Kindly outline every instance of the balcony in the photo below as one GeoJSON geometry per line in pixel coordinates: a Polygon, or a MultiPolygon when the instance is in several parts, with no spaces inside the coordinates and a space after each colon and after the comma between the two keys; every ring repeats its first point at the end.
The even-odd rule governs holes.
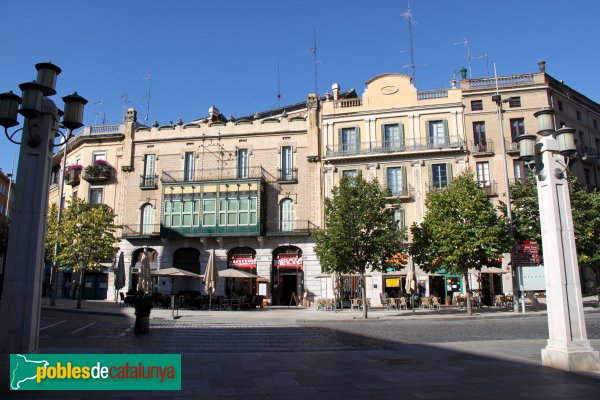
{"type": "Polygon", "coordinates": [[[335,109],[344,108],[349,108],[358,107],[362,106],[363,103],[362,98],[352,98],[348,99],[344,99],[336,100],[334,102],[334,107],[335,109]]]}
{"type": "Polygon", "coordinates": [[[67,185],[74,186],[79,185],[80,181],[81,174],[81,170],[79,169],[75,169],[69,171],[65,173],[64,180],[65,184],[67,185]]]}
{"type": "MultiPolygon", "coordinates": [[[[468,90],[488,88],[495,88],[497,84],[500,87],[506,87],[535,84],[536,78],[534,74],[522,74],[520,75],[503,76],[496,78],[491,78],[469,79],[461,82],[461,86],[464,90],[468,90]]],[[[543,82],[543,77],[538,77],[538,83],[543,82]]]]}
{"type": "Polygon", "coordinates": [[[298,181],[298,170],[296,169],[288,169],[286,170],[278,169],[278,175],[277,179],[278,183],[282,184],[286,184],[297,183],[298,181]]]}
{"type": "Polygon", "coordinates": [[[156,175],[141,175],[140,178],[140,188],[143,190],[155,189],[157,188],[158,176],[156,175]]]}
{"type": "Polygon", "coordinates": [[[109,180],[112,174],[112,167],[109,163],[104,160],[96,160],[90,165],[84,168],[83,173],[83,179],[91,183],[103,183],[109,180]]]}
{"type": "Polygon", "coordinates": [[[410,185],[405,185],[405,186],[397,190],[391,190],[392,199],[405,200],[413,199],[414,197],[414,188],[410,185]]]}
{"type": "Polygon", "coordinates": [[[442,190],[448,188],[446,187],[450,184],[450,180],[449,177],[446,181],[436,182],[429,182],[427,185],[429,191],[438,190],[442,190]]]}
{"type": "Polygon", "coordinates": [[[161,182],[168,184],[190,182],[188,183],[214,181],[236,181],[254,179],[260,179],[264,177],[264,170],[260,167],[248,167],[243,169],[233,168],[209,169],[204,169],[189,171],[180,170],[176,171],[162,171],[161,178],[161,182]]]}
{"type": "Polygon", "coordinates": [[[136,224],[122,225],[122,230],[121,237],[124,238],[134,239],[135,238],[149,238],[155,236],[160,236],[161,228],[161,224],[148,224],[142,225],[138,223],[136,224]]]}
{"type": "Polygon", "coordinates": [[[506,145],[505,149],[507,154],[516,155],[518,155],[520,151],[519,143],[518,142],[514,142],[511,140],[505,140],[505,145],[506,145]]]}
{"type": "Polygon", "coordinates": [[[266,236],[307,236],[314,230],[319,228],[309,220],[298,220],[288,221],[270,220],[267,224],[267,229],[266,236]]]}
{"type": "Polygon", "coordinates": [[[488,156],[493,154],[493,141],[489,140],[485,142],[477,142],[471,141],[469,144],[470,149],[473,156],[476,157],[488,156]]]}
{"type": "Polygon", "coordinates": [[[464,142],[462,138],[456,137],[449,137],[448,139],[429,143],[425,140],[413,139],[405,140],[404,142],[396,141],[382,141],[366,142],[351,144],[342,144],[330,146],[326,146],[326,157],[341,157],[359,155],[372,155],[394,153],[409,153],[429,151],[441,151],[445,150],[449,151],[464,150],[464,142]]]}
{"type": "Polygon", "coordinates": [[[183,226],[173,227],[161,226],[160,233],[161,237],[171,238],[186,237],[210,237],[233,236],[261,236],[262,224],[258,222],[253,225],[218,226],[220,225],[206,226],[183,226]]]}
{"type": "Polygon", "coordinates": [[[478,183],[480,187],[484,192],[486,196],[496,196],[497,194],[497,183],[494,181],[479,181],[478,183]]]}

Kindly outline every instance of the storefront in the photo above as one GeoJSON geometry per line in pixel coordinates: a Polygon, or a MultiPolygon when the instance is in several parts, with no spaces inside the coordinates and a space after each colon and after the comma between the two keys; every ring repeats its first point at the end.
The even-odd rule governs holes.
{"type": "MultiPolygon", "coordinates": [[[[256,252],[253,248],[247,247],[237,247],[232,249],[228,253],[228,260],[227,264],[228,268],[235,268],[249,273],[256,274],[257,263],[256,262],[256,252]]],[[[257,292],[256,279],[226,278],[225,292],[228,297],[234,294],[240,296],[254,296],[257,292]]]]}
{"type": "Polygon", "coordinates": [[[302,251],[300,248],[293,246],[283,246],[278,248],[273,251],[272,280],[273,305],[296,305],[300,304],[304,286],[304,277],[302,251]]]}

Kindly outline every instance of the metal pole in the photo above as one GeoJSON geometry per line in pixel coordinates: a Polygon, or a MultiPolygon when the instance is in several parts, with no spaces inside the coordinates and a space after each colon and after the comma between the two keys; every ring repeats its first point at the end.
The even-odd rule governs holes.
{"type": "MultiPolygon", "coordinates": [[[[59,189],[59,205],[57,215],[57,226],[60,227],[62,216],[62,210],[64,206],[63,196],[64,188],[66,165],[68,142],[71,136],[72,131],[67,128],[67,135],[65,138],[65,142],[63,152],[61,179],[59,189]]],[[[51,283],[52,281],[51,300],[50,305],[55,307],[58,281],[58,266],[56,260],[59,249],[58,239],[55,243],[53,255],[54,260],[51,271],[51,283]]],[[[57,233],[57,236],[60,232],[60,228],[57,233]]]]}
{"type": "MultiPolygon", "coordinates": [[[[512,215],[508,169],[508,165],[503,124],[503,112],[501,99],[498,99],[497,103],[497,115],[499,123],[503,164],[504,174],[506,209],[506,213],[508,224],[509,235],[511,239],[511,246],[514,246],[514,235],[512,215]]],[[[512,272],[512,276],[513,298],[516,300],[518,291],[517,282],[518,277],[517,273],[517,269],[513,261],[512,272]]],[[[498,80],[497,77],[496,63],[494,63],[494,70],[496,86],[496,95],[499,96],[498,80]]],[[[513,306],[514,312],[519,312],[519,307],[517,301],[513,301],[513,306]]],[[[511,255],[512,253],[512,247],[511,249],[511,255]]]]}
{"type": "Polygon", "coordinates": [[[5,215],[8,219],[10,213],[9,212],[10,205],[11,191],[12,183],[12,179],[14,172],[14,154],[11,166],[11,172],[12,173],[8,174],[9,178],[9,185],[8,189],[7,198],[6,208],[5,215]]]}

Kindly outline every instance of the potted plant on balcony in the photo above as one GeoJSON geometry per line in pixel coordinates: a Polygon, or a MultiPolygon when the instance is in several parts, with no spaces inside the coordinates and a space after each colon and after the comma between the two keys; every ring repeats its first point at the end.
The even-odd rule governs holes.
{"type": "Polygon", "coordinates": [[[147,296],[136,297],[134,303],[136,319],[135,320],[134,330],[134,334],[141,334],[149,332],[149,317],[153,306],[152,299],[147,296]]]}
{"type": "Polygon", "coordinates": [[[66,167],[65,171],[65,175],[64,179],[66,184],[71,186],[79,184],[81,171],[84,168],[80,165],[78,164],[74,164],[66,167]]]}
{"type": "Polygon", "coordinates": [[[90,182],[99,182],[108,180],[110,178],[112,167],[107,161],[103,160],[95,160],[92,164],[87,166],[84,170],[84,179],[90,182]]]}

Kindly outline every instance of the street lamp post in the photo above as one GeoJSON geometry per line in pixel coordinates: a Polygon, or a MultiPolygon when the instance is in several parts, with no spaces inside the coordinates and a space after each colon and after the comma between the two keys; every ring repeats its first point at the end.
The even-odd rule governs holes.
{"type": "Polygon", "coordinates": [[[517,137],[520,147],[520,160],[527,162],[529,168],[535,168],[537,184],[546,286],[549,337],[547,345],[541,352],[542,365],[570,371],[593,370],[600,370],[600,360],[599,353],[593,350],[587,336],[583,308],[569,192],[566,174],[569,157],[575,155],[574,129],[566,127],[555,130],[553,118],[553,110],[546,108],[534,113],[538,123],[538,134],[544,137],[536,143],[537,135],[527,134],[517,137]]]}
{"type": "MultiPolygon", "coordinates": [[[[4,285],[0,307],[0,353],[30,353],[38,348],[39,325],[41,300],[41,276],[44,257],[45,232],[48,198],[48,180],[52,150],[61,112],[48,97],[56,94],[55,88],[57,75],[61,72],[60,68],[50,63],[41,63],[36,65],[38,73],[36,81],[21,84],[22,98],[12,92],[0,94],[0,125],[4,127],[6,137],[12,142],[20,145],[20,153],[17,171],[19,179],[22,183],[15,192],[11,217],[12,224],[8,243],[4,285]],[[18,125],[17,112],[24,117],[23,127],[10,133],[7,129],[18,125]],[[15,134],[22,131],[21,142],[15,140],[15,134]]],[[[81,98],[74,103],[70,103],[71,99],[65,99],[65,110],[63,124],[66,128],[82,126],[83,106],[86,100],[81,98]]]]}

